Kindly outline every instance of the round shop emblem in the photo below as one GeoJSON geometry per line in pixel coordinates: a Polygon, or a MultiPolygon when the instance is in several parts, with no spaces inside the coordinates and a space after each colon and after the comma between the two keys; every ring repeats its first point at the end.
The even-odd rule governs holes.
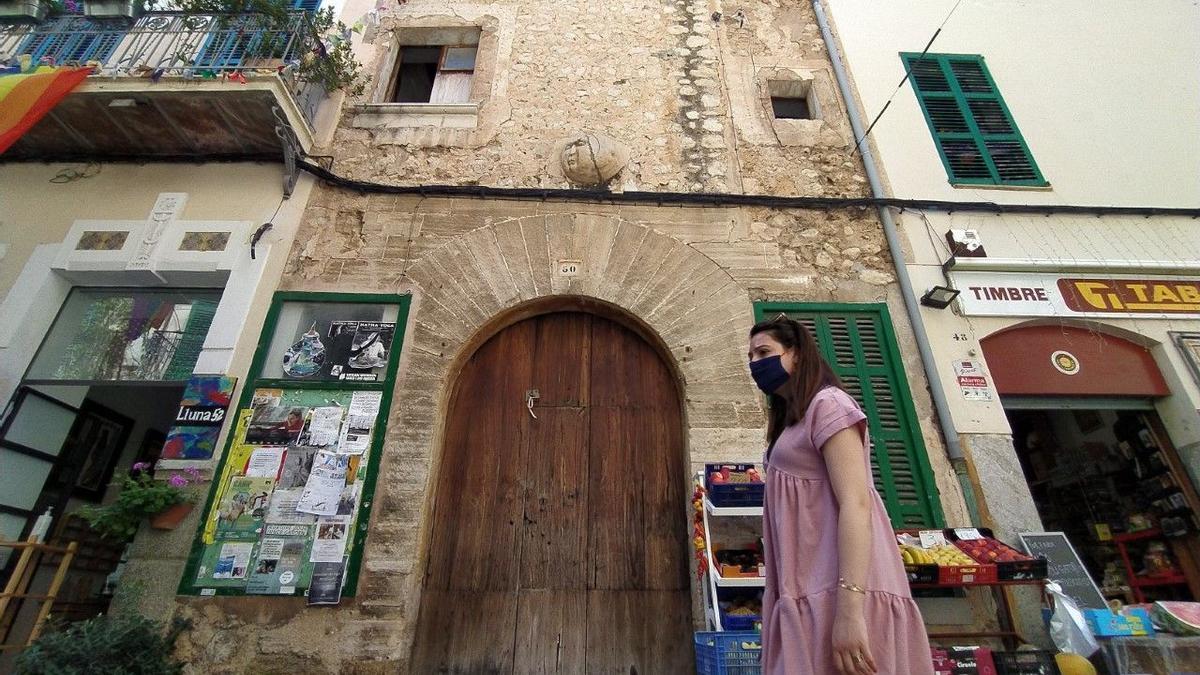
{"type": "Polygon", "coordinates": [[[287,585],[291,583],[295,577],[294,572],[289,570],[281,573],[279,580],[280,584],[287,585]]]}
{"type": "Polygon", "coordinates": [[[1080,364],[1077,358],[1073,354],[1060,350],[1052,353],[1051,358],[1052,365],[1060,372],[1066,375],[1076,375],[1080,370],[1080,364]]]}

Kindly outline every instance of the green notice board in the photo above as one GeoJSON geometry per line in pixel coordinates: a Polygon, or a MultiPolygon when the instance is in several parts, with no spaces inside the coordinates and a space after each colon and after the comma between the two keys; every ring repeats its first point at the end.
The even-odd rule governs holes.
{"type": "MultiPolygon", "coordinates": [[[[216,471],[179,593],[193,595],[307,595],[317,569],[325,580],[331,568],[344,570],[342,596],[354,596],[374,491],[391,392],[404,331],[400,330],[378,360],[383,377],[369,380],[307,381],[258,377],[267,359],[279,360],[266,339],[275,333],[281,312],[297,314],[296,308],[339,317],[363,307],[395,307],[384,319],[402,329],[407,315],[407,297],[279,293],[272,305],[248,383],[242,395],[222,461],[216,471]]],[[[317,592],[312,595],[336,604],[337,593],[327,598],[328,588],[317,592]]],[[[373,332],[386,333],[388,323],[370,322],[373,332]]],[[[329,336],[327,328],[304,319],[329,336]]]]}

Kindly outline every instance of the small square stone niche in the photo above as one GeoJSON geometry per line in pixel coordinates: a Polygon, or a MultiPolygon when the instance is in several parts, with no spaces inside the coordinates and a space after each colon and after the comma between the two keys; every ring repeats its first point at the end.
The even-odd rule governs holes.
{"type": "Polygon", "coordinates": [[[807,120],[813,120],[820,119],[819,108],[815,97],[811,95],[811,80],[769,80],[768,85],[768,90],[771,101],[771,106],[774,119],[807,120]]]}

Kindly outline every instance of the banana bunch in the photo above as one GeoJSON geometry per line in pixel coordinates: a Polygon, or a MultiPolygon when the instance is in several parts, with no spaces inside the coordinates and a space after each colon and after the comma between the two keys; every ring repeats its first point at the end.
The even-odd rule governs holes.
{"type": "Polygon", "coordinates": [[[922,548],[909,545],[900,545],[902,559],[905,564],[935,564],[932,556],[922,548]]]}
{"type": "Polygon", "coordinates": [[[905,564],[921,565],[932,564],[947,566],[975,565],[978,564],[954,545],[945,545],[926,550],[918,546],[906,545],[900,545],[902,559],[905,564]]]}

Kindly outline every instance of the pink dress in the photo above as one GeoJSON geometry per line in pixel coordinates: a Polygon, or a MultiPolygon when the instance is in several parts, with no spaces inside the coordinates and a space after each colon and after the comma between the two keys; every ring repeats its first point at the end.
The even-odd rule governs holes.
{"type": "MultiPolygon", "coordinates": [[[[837,672],[832,657],[832,628],[836,613],[839,573],[837,536],[838,508],[820,449],[835,432],[859,425],[864,437],[864,447],[870,447],[863,413],[852,397],[836,387],[827,387],[815,396],[804,418],[782,432],[767,461],[766,492],[763,527],[767,576],[763,602],[763,643],[762,670],[765,675],[829,675],[837,672]]],[[[872,499],[872,530],[869,570],[865,580],[857,581],[867,592],[864,609],[871,650],[880,675],[933,675],[929,643],[921,615],[912,598],[888,516],[874,487],[869,471],[862,479],[868,482],[872,499]]]]}

